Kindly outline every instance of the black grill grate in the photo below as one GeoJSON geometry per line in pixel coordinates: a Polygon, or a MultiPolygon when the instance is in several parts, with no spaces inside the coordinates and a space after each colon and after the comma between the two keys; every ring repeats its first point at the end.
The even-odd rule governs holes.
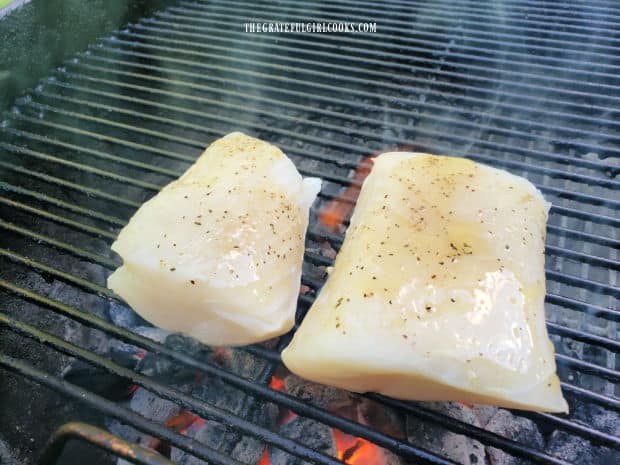
{"type": "MultiPolygon", "coordinates": [[[[0,135],[0,276],[3,307],[33,305],[105,334],[221,379],[244,392],[378,445],[418,463],[451,464],[449,459],[269,388],[266,383],[280,362],[278,350],[255,346],[243,349],[271,363],[263,385],[111,324],[82,302],[124,304],[105,288],[105,276],[119,264],[107,247],[137,206],[185,169],[211,140],[239,128],[277,144],[294,160],[302,173],[326,179],[319,201],[332,198],[351,182],[352,170],[371,152],[401,145],[422,146],[433,152],[466,156],[528,177],[552,202],[547,249],[548,327],[555,344],[562,386],[574,413],[570,416],[514,412],[532,419],[548,431],[559,430],[612,449],[620,449],[618,426],[604,427],[579,416],[579,407],[597,406],[615,415],[620,405],[617,323],[620,319],[619,254],[620,161],[619,76],[620,9],[614,3],[500,2],[386,2],[341,0],[337,5],[317,2],[301,5],[285,0],[272,5],[235,1],[183,1],[104,39],[60,68],[6,114],[0,135]],[[377,21],[377,34],[250,35],[243,32],[243,23],[267,21],[377,21]],[[39,285],[34,275],[73,291],[61,294],[39,285]]],[[[0,319],[1,334],[20,335],[125,378],[204,417],[212,419],[312,463],[342,463],[307,446],[124,367],[99,354],[66,341],[41,321],[21,319],[2,307],[0,319]]],[[[36,354],[17,357],[1,345],[0,366],[78,400],[214,464],[237,463],[225,455],[41,369],[36,354]]],[[[567,460],[415,404],[368,394],[370,399],[536,463],[567,464],[567,460]]],[[[300,297],[300,319],[322,281],[307,274],[301,279],[314,293],[300,297]]],[[[308,239],[327,238],[336,250],[343,237],[318,231],[313,225],[308,239]]],[[[329,267],[331,260],[309,250],[306,263],[329,267]]]]}

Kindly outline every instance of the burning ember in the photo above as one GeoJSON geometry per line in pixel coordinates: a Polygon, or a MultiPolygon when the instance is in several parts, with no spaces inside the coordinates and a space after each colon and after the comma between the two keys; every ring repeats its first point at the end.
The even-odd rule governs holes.
{"type": "Polygon", "coordinates": [[[369,156],[362,159],[356,168],[351,184],[347,187],[345,191],[328,202],[323,205],[318,214],[318,221],[324,229],[333,232],[338,232],[344,224],[350,217],[354,207],[354,203],[358,198],[361,188],[363,182],[369,174],[372,168],[374,158],[380,154],[391,151],[424,152],[430,152],[422,147],[417,147],[409,145],[403,145],[393,149],[389,148],[376,152],[369,156]]]}
{"type": "Polygon", "coordinates": [[[284,379],[279,378],[275,376],[272,376],[269,386],[272,389],[280,391],[285,391],[285,383],[284,379]]]}
{"type": "MultiPolygon", "coordinates": [[[[172,417],[165,422],[165,426],[181,434],[185,432],[195,423],[199,424],[204,423],[204,420],[191,413],[187,411],[183,411],[178,414],[172,417]]],[[[150,448],[157,450],[159,450],[160,445],[161,441],[155,438],[149,445],[150,448]]]]}
{"type": "MultiPolygon", "coordinates": [[[[184,434],[193,424],[204,424],[205,421],[201,418],[185,410],[170,418],[165,422],[165,426],[173,430],[178,433],[184,434]]],[[[155,438],[148,444],[148,447],[167,457],[170,457],[171,451],[171,447],[168,443],[155,438]]]]}
{"type": "MultiPolygon", "coordinates": [[[[297,415],[293,412],[289,410],[280,411],[278,417],[276,421],[276,427],[279,427],[292,421],[297,415]]],[[[284,379],[272,376],[269,386],[272,389],[283,392],[286,392],[286,387],[284,379]]]]}
{"type": "Polygon", "coordinates": [[[265,448],[264,452],[261,458],[257,464],[255,465],[270,465],[269,452],[268,448],[265,448]]]}
{"type": "Polygon", "coordinates": [[[337,458],[350,465],[378,465],[384,462],[382,453],[380,448],[372,443],[364,439],[351,436],[340,431],[334,428],[333,434],[337,452],[337,458]]]}
{"type": "Polygon", "coordinates": [[[328,230],[333,231],[337,231],[342,224],[350,217],[355,201],[360,194],[361,185],[372,169],[374,155],[363,159],[356,169],[355,175],[352,180],[355,184],[350,184],[344,192],[328,202],[322,207],[318,214],[318,220],[321,225],[328,230]]]}
{"type": "MultiPolygon", "coordinates": [[[[377,446],[366,440],[346,434],[336,429],[331,429],[332,441],[335,447],[335,457],[349,465],[385,465],[385,460],[381,449],[377,446]]],[[[297,415],[290,410],[280,411],[276,425],[276,429],[279,429],[296,419],[297,415]]],[[[269,384],[270,388],[283,392],[287,392],[287,384],[284,378],[273,376],[269,384]]],[[[271,465],[270,450],[267,446],[256,465],[271,465]]]]}

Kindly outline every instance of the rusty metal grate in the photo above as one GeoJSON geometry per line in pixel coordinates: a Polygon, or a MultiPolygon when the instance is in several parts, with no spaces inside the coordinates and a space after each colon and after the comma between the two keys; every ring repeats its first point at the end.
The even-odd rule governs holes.
{"type": "MultiPolygon", "coordinates": [[[[620,10],[614,3],[461,1],[457,3],[354,0],[303,5],[287,0],[272,5],[242,1],[183,1],[101,40],[54,72],[4,116],[0,133],[0,325],[1,341],[33,341],[122,377],[203,417],[212,419],[311,463],[336,464],[342,461],[123,366],[94,350],[66,340],[44,319],[21,317],[21,308],[36,308],[50,315],[61,315],[76,324],[217,378],[253,397],[288,408],[295,413],[369,441],[417,463],[447,464],[453,461],[418,444],[392,436],[268,387],[268,380],[280,362],[278,350],[289,340],[285,335],[274,349],[256,345],[243,349],[270,365],[259,383],[115,325],[87,305],[124,305],[105,286],[105,276],[119,264],[108,246],[137,207],[185,169],[213,139],[239,128],[278,145],[293,159],[303,174],[322,177],[326,181],[318,203],[335,197],[352,182],[353,171],[369,153],[404,145],[423,146],[434,152],[465,156],[528,177],[552,202],[547,246],[547,320],[556,350],[562,386],[574,413],[570,415],[512,412],[531,419],[548,433],[559,430],[614,451],[620,448],[618,428],[592,423],[578,412],[596,408],[617,419],[620,400],[617,325],[619,320],[620,168],[619,74],[620,10]],[[377,34],[251,35],[242,32],[242,22],[274,21],[377,21],[377,34]]],[[[0,367],[80,401],[213,464],[238,463],[221,452],[171,430],[42,368],[36,352],[17,354],[0,341],[0,367]]],[[[381,404],[535,463],[567,464],[570,460],[453,418],[420,405],[367,394],[381,404]]],[[[298,320],[303,317],[322,281],[309,272],[301,279],[312,291],[300,297],[298,320]]],[[[307,240],[326,238],[336,250],[343,236],[323,233],[312,223],[307,240]]],[[[306,266],[329,266],[332,260],[309,248],[306,266]]]]}

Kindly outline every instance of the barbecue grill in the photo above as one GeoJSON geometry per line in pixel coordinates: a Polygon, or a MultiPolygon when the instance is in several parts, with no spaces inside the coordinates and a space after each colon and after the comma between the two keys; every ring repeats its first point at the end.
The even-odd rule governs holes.
{"type": "Polygon", "coordinates": [[[0,127],[0,463],[134,463],[289,464],[620,464],[620,369],[618,331],[620,292],[620,195],[620,76],[620,6],[613,2],[460,0],[456,2],[345,0],[334,2],[178,0],[107,35],[65,61],[13,103],[0,127]],[[301,381],[282,369],[279,353],[292,336],[235,350],[205,347],[187,338],[150,327],[104,286],[106,277],[120,262],[108,247],[132,213],[161,187],[180,175],[212,140],[236,129],[276,144],[291,157],[303,175],[322,177],[324,186],[312,210],[297,318],[299,323],[322,284],[347,224],[327,232],[316,215],[328,202],[355,203],[348,187],[360,185],[359,168],[372,153],[400,148],[463,156],[527,177],[552,201],[547,240],[547,321],[571,415],[534,413],[459,404],[403,402],[373,394],[355,395],[301,381]],[[244,23],[284,22],[376,23],[376,32],[334,33],[245,33],[244,23]]]}

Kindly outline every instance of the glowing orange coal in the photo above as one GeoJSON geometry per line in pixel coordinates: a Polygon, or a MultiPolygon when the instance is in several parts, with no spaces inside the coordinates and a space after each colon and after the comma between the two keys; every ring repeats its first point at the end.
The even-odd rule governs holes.
{"type": "MultiPolygon", "coordinates": [[[[348,435],[336,429],[333,429],[333,436],[337,451],[336,458],[349,465],[381,465],[385,462],[379,447],[364,439],[348,435]]],[[[270,465],[269,450],[267,447],[262,456],[256,465],[270,465]]]]}
{"type": "Polygon", "coordinates": [[[285,381],[282,379],[275,376],[272,376],[269,386],[271,388],[275,390],[281,391],[285,391],[285,381]]]}
{"type": "Polygon", "coordinates": [[[374,155],[363,159],[358,166],[352,180],[354,184],[349,185],[344,192],[328,202],[324,204],[318,214],[318,220],[321,225],[328,230],[335,231],[350,217],[355,201],[360,194],[361,185],[370,172],[372,167],[374,155]]]}
{"type": "Polygon", "coordinates": [[[257,463],[256,465],[270,465],[269,453],[268,448],[266,448],[261,458],[257,463]]]}
{"type": "MultiPolygon", "coordinates": [[[[385,459],[380,448],[367,440],[346,434],[336,429],[332,429],[332,432],[336,449],[336,457],[348,465],[385,465],[385,459]]],[[[289,410],[281,410],[276,421],[276,428],[278,429],[296,418],[297,414],[289,410]]],[[[286,384],[284,379],[277,376],[272,376],[269,387],[277,391],[286,392],[286,384]]],[[[271,465],[269,454],[269,447],[266,447],[261,457],[255,465],[271,465]]]]}
{"type": "Polygon", "coordinates": [[[344,222],[350,218],[355,202],[359,195],[362,183],[369,174],[372,168],[374,158],[382,153],[390,151],[425,152],[430,152],[423,147],[406,144],[393,148],[387,148],[362,159],[358,165],[350,184],[344,192],[323,205],[318,214],[318,221],[327,231],[337,232],[344,222]]]}
{"type": "Polygon", "coordinates": [[[166,421],[165,426],[173,429],[177,432],[182,433],[186,432],[193,424],[203,424],[205,421],[201,418],[187,411],[182,411],[182,412],[166,421]]]}
{"type": "Polygon", "coordinates": [[[378,465],[383,463],[383,457],[380,448],[374,444],[364,439],[348,435],[334,428],[333,435],[337,451],[337,458],[349,465],[378,465]]]}
{"type": "MultiPolygon", "coordinates": [[[[194,424],[204,424],[205,420],[185,410],[183,410],[178,414],[171,417],[165,422],[165,426],[178,433],[183,434],[194,424]]],[[[159,452],[165,456],[170,457],[170,444],[155,438],[149,443],[149,447],[159,452]]]]}
{"type": "MultiPolygon", "coordinates": [[[[297,415],[293,412],[289,410],[280,410],[278,417],[276,421],[276,426],[279,427],[292,421],[297,415]]],[[[284,380],[273,375],[268,387],[282,392],[286,392],[286,388],[284,380]]]]}

